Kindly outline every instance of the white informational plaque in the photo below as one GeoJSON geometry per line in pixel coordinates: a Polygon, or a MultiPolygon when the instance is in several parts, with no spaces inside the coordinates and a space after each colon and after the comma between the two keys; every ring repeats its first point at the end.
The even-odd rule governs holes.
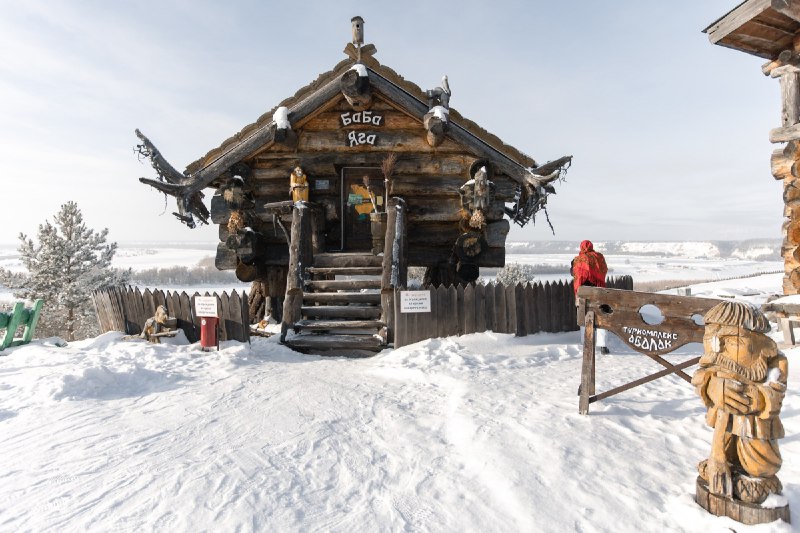
{"type": "Polygon", "coordinates": [[[429,291],[401,291],[400,294],[401,297],[400,306],[401,313],[431,313],[431,300],[429,291]]]}
{"type": "Polygon", "coordinates": [[[217,302],[217,296],[197,296],[195,299],[195,315],[201,317],[218,317],[217,302]]]}

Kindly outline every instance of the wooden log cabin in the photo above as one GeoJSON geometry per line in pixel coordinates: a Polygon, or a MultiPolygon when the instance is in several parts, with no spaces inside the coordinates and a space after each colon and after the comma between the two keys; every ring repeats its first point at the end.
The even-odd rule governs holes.
{"type": "Polygon", "coordinates": [[[346,59],[178,173],[138,129],[140,153],[150,158],[159,180],[140,179],[177,199],[177,217],[189,226],[209,220],[220,227],[216,267],[234,271],[240,280],[255,283],[272,302],[282,302],[282,341],[299,351],[380,350],[392,341],[394,289],[405,288],[408,266],[427,267],[426,280],[432,283],[469,283],[478,277],[480,267],[502,267],[505,262],[505,240],[512,221],[524,226],[544,207],[555,182],[572,161],[569,155],[541,165],[449,107],[451,92],[445,76],[442,86],[425,91],[377,61],[375,45],[363,43],[363,19],[352,19],[353,40],[345,48],[346,59]],[[208,212],[202,202],[202,188],[215,190],[208,212]]]}
{"type": "Polygon", "coordinates": [[[708,36],[711,43],[747,53],[767,60],[760,69],[764,75],[779,79],[782,103],[781,110],[781,125],[770,132],[770,142],[784,145],[774,151],[771,158],[771,168],[774,178],[783,182],[784,215],[782,252],[784,259],[784,274],[783,285],[784,295],[800,294],[800,168],[798,164],[800,160],[800,0],[746,0],[703,30],[708,36]]]}

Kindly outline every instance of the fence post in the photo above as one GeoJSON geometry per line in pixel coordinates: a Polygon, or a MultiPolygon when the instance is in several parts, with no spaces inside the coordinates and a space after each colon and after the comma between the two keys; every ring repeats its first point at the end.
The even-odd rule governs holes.
{"type": "Polygon", "coordinates": [[[475,326],[476,332],[486,332],[486,316],[485,293],[485,287],[478,283],[475,287],[475,302],[474,309],[476,321],[475,326]]]}
{"type": "Polygon", "coordinates": [[[495,296],[495,283],[489,283],[485,289],[485,306],[486,326],[486,330],[489,331],[497,332],[496,325],[495,296]]]}
{"type": "Polygon", "coordinates": [[[515,336],[528,336],[527,325],[527,315],[525,301],[525,290],[522,284],[518,283],[515,287],[515,291],[516,323],[516,329],[515,336]]]}
{"type": "Polygon", "coordinates": [[[475,291],[473,285],[471,283],[465,287],[463,304],[464,310],[464,334],[469,334],[474,333],[476,329],[475,326],[476,321],[475,312],[475,291]]]}

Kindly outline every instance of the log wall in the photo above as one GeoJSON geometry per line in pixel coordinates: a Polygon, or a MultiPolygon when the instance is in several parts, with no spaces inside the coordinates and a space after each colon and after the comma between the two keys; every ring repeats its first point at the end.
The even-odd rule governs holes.
{"type": "MultiPolygon", "coordinates": [[[[775,68],[780,62],[773,62],[772,66],[763,71],[780,79],[781,103],[781,126],[770,131],[770,140],[774,143],[786,143],[785,146],[774,151],[771,158],[771,170],[775,179],[783,181],[784,221],[782,228],[783,238],[782,253],[784,260],[783,292],[787,295],[800,293],[800,174],[798,166],[800,159],[800,70],[789,64],[775,68]]],[[[800,48],[797,34],[790,52],[797,52],[800,48]]]]}
{"type": "MultiPolygon", "coordinates": [[[[456,238],[460,235],[459,223],[462,217],[459,189],[469,178],[469,168],[477,158],[448,138],[435,148],[428,145],[422,122],[408,115],[374,93],[374,101],[368,112],[370,117],[381,116],[379,124],[344,123],[341,115],[355,112],[343,97],[325,107],[322,111],[293,126],[297,139],[296,145],[283,145],[273,142],[244,160],[252,170],[245,180],[245,188],[252,196],[256,206],[250,210],[250,226],[264,237],[262,245],[270,247],[266,266],[288,264],[288,250],[284,234],[274,223],[272,215],[264,212],[264,204],[289,200],[289,175],[294,166],[301,166],[309,179],[309,201],[322,205],[327,226],[325,245],[332,250],[340,243],[340,181],[343,167],[380,167],[387,155],[393,152],[397,157],[393,177],[385,197],[402,196],[407,202],[409,233],[421,238],[409,238],[409,264],[413,266],[434,266],[449,259],[456,238]],[[350,146],[351,132],[376,135],[374,143],[350,146]]],[[[220,225],[217,267],[221,269],[235,269],[237,265],[236,252],[224,246],[229,234],[227,226],[231,211],[219,193],[211,201],[211,217],[213,222],[220,225]]],[[[496,197],[486,216],[489,223],[504,222],[504,203],[513,201],[516,183],[503,174],[495,174],[496,197]]],[[[490,249],[477,259],[478,266],[499,267],[505,263],[505,230],[489,243],[490,249]]],[[[291,224],[291,215],[280,218],[286,228],[291,224]]]]}

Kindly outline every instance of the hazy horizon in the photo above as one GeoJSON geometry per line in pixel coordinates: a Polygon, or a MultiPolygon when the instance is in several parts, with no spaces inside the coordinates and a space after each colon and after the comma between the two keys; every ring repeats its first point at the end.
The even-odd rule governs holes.
{"type": "Polygon", "coordinates": [[[737,0],[596,3],[500,2],[487,9],[483,2],[405,2],[400,5],[354,1],[269,4],[257,2],[223,4],[142,0],[134,10],[115,3],[7,2],[0,23],[0,167],[3,171],[5,206],[0,212],[0,242],[13,242],[19,231],[31,235],[69,199],[78,202],[89,228],[107,228],[112,241],[128,242],[159,234],[164,241],[218,241],[216,225],[190,230],[173,218],[175,201],[138,182],[138,177],[155,177],[152,168],[134,155],[135,127],[143,130],[177,169],[184,168],[345,58],[341,51],[350,39],[350,17],[364,17],[366,41],[377,46],[376,59],[424,89],[439,85],[443,74],[449,76],[453,109],[541,163],[571,154],[574,163],[548,204],[554,236],[541,212],[534,225],[511,229],[510,240],[714,240],[780,237],[783,218],[782,184],[770,175],[769,129],[780,126],[780,83],[761,74],[762,59],[710,44],[702,29],[737,5],[737,0]],[[447,15],[428,39],[419,39],[421,21],[447,15]],[[287,40],[264,28],[266,24],[294,37],[287,40]]]}

